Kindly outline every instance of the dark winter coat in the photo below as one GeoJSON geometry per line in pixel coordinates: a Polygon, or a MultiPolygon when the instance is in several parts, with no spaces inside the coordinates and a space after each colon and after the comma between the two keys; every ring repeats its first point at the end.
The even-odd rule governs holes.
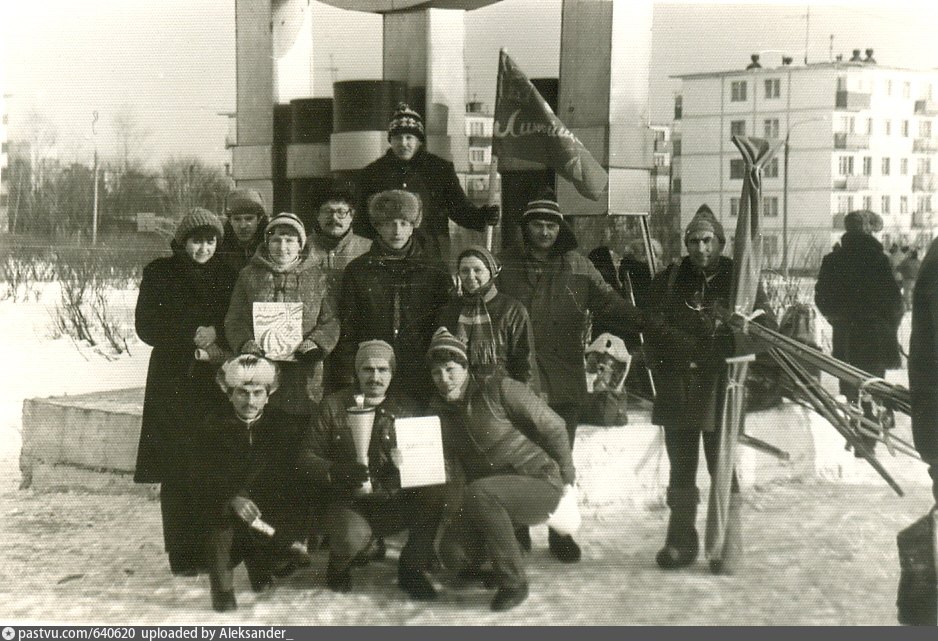
{"type": "Polygon", "coordinates": [[[228,523],[229,503],[236,496],[249,499],[262,506],[285,505],[295,493],[301,478],[297,470],[296,461],[306,428],[303,422],[274,408],[267,407],[261,416],[250,426],[235,415],[232,405],[228,404],[205,417],[194,444],[194,458],[197,464],[193,466],[192,476],[196,505],[209,527],[223,527],[228,523]]]}
{"type": "Polygon", "coordinates": [[[452,220],[460,226],[479,231],[484,230],[485,218],[482,212],[467,199],[456,174],[454,164],[421,148],[408,162],[398,158],[390,148],[386,154],[361,170],[358,181],[359,202],[358,209],[361,214],[355,218],[355,232],[367,238],[375,238],[376,234],[368,215],[368,202],[371,196],[384,190],[401,189],[416,193],[421,198],[423,217],[417,235],[422,241],[429,256],[449,261],[450,245],[448,220],[452,220]]]}
{"type": "MultiPolygon", "coordinates": [[[[589,315],[624,334],[638,329],[643,321],[637,309],[616,293],[587,258],[572,250],[557,251],[544,263],[523,250],[503,258],[503,268],[496,280],[497,288],[506,295],[522,303],[528,312],[533,328],[536,358],[541,383],[551,405],[562,403],[583,403],[586,398],[584,351],[589,315]]],[[[554,247],[564,241],[560,235],[554,247]]]]}
{"type": "Polygon", "coordinates": [[[453,282],[440,261],[427,260],[419,244],[414,239],[403,253],[391,251],[379,242],[374,243],[369,251],[350,263],[344,272],[339,299],[339,313],[342,333],[338,349],[338,359],[343,382],[350,385],[354,380],[354,358],[360,342],[375,339],[385,340],[394,348],[397,364],[392,387],[423,403],[429,393],[429,378],[425,358],[441,308],[446,304],[453,282]]]}
{"type": "Polygon", "coordinates": [[[921,265],[913,293],[912,306],[912,322],[908,364],[908,375],[912,404],[912,427],[915,446],[925,461],[932,464],[938,463],[938,239],[932,243],[921,265]]]}
{"type": "Polygon", "coordinates": [[[527,386],[508,377],[494,376],[481,381],[471,377],[464,398],[457,402],[447,402],[436,393],[431,400],[430,411],[440,417],[443,433],[444,448],[448,460],[458,465],[463,471],[467,483],[490,476],[509,474],[541,478],[560,488],[575,481],[575,471],[564,420],[527,386]]]}
{"type": "Polygon", "coordinates": [[[226,347],[224,319],[233,284],[233,275],[216,256],[200,267],[182,249],[173,244],[174,256],[156,259],[145,267],[136,305],[135,318],[136,331],[141,340],[152,347],[148,369],[141,430],[134,481],[141,483],[161,482],[178,471],[191,434],[211,404],[225,399],[214,382],[214,367],[206,363],[195,362],[194,335],[199,326],[214,326],[220,347],[226,347]]]}
{"type": "Polygon", "coordinates": [[[879,372],[900,366],[900,359],[897,332],[904,311],[900,289],[894,278],[890,263],[879,241],[867,234],[848,232],[843,235],[839,247],[823,258],[815,289],[815,304],[833,328],[833,356],[868,372],[879,372]]]}
{"type": "MultiPolygon", "coordinates": [[[[540,389],[535,355],[533,331],[527,311],[522,304],[493,288],[494,295],[485,303],[492,323],[495,342],[497,364],[494,372],[478,372],[472,362],[470,366],[476,374],[488,375],[495,373],[509,376],[517,381],[531,385],[534,390],[540,389]]],[[[457,333],[458,322],[463,301],[458,298],[449,302],[441,311],[438,326],[446,327],[453,334],[457,333]]]]}
{"type": "Polygon", "coordinates": [[[233,273],[235,279],[239,273],[249,262],[264,239],[264,231],[268,221],[267,215],[259,216],[258,226],[251,240],[245,246],[240,242],[230,222],[226,220],[224,224],[224,235],[217,253],[221,259],[233,273]]]}
{"type": "MultiPolygon", "coordinates": [[[[306,260],[308,253],[304,250],[297,262],[286,271],[281,271],[271,262],[266,246],[262,245],[250,262],[241,272],[235,285],[226,319],[226,334],[232,349],[240,351],[247,340],[255,340],[253,324],[253,302],[303,302],[302,336],[316,343],[327,354],[335,348],[339,335],[339,323],[333,291],[329,286],[327,274],[314,263],[306,260]]],[[[281,362],[280,367],[280,387],[271,397],[271,405],[292,414],[309,415],[322,396],[322,363],[281,362]]]]}
{"type": "MultiPolygon", "coordinates": [[[[725,380],[726,362],[713,350],[685,350],[655,336],[649,336],[646,343],[647,361],[654,374],[657,394],[654,401],[652,423],[672,429],[713,430],[723,402],[720,391],[725,380]]],[[[709,278],[686,257],[678,263],[671,265],[654,279],[651,286],[651,306],[671,324],[699,341],[698,345],[705,345],[715,332],[711,311],[716,305],[725,310],[731,309],[730,294],[732,280],[733,260],[720,256],[709,278]]],[[[754,308],[763,310],[764,314],[755,321],[774,329],[776,324],[760,284],[754,308]]]]}
{"type": "MultiPolygon", "coordinates": [[[[356,460],[355,446],[348,420],[347,408],[356,406],[354,395],[359,393],[357,387],[347,387],[324,398],[316,418],[304,441],[300,466],[304,474],[321,484],[327,483],[327,474],[332,464],[338,462],[352,462],[356,460]]],[[[400,489],[400,472],[391,460],[391,450],[396,447],[396,437],[394,429],[394,419],[415,416],[416,410],[414,401],[399,395],[389,397],[375,409],[375,417],[369,449],[369,467],[374,493],[389,493],[400,489]]]]}

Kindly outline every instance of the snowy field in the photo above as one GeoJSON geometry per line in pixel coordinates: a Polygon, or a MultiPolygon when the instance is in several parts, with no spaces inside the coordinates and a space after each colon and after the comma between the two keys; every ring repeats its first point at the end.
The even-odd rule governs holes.
{"type": "MultiPolygon", "coordinates": [[[[690,570],[663,574],[652,559],[663,541],[667,510],[588,514],[579,538],[584,545],[584,560],[576,566],[564,566],[548,556],[544,528],[534,529],[535,551],[528,557],[531,597],[508,614],[489,612],[490,592],[446,586],[437,603],[410,603],[395,586],[395,540],[388,559],[356,571],[354,593],[337,596],[324,588],[324,555],[312,567],[280,582],[271,593],[252,595],[243,568],[236,571],[239,611],[221,616],[210,609],[207,578],[177,579],[170,577],[163,553],[158,502],[141,497],[76,493],[40,494],[20,489],[19,457],[22,401],[31,397],[80,393],[144,385],[149,348],[134,339],[128,343],[132,354],[114,358],[63,338],[51,339],[49,309],[57,294],[52,284],[35,303],[0,302],[0,360],[5,366],[0,393],[0,614],[10,622],[144,624],[378,624],[399,625],[498,624],[579,625],[602,624],[757,625],[895,625],[895,597],[899,574],[894,534],[926,512],[933,505],[923,464],[880,454],[907,492],[899,498],[872,473],[850,484],[827,482],[792,483],[751,489],[746,495],[745,533],[748,558],[738,577],[711,577],[702,559],[690,570]]],[[[130,324],[135,292],[116,293],[114,300],[130,324]]]]}

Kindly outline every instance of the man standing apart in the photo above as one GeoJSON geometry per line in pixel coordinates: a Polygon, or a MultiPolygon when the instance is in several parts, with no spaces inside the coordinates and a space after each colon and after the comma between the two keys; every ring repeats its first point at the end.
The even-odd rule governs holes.
{"type": "MultiPolygon", "coordinates": [[[[365,210],[373,194],[387,190],[405,190],[416,194],[421,202],[424,217],[415,234],[424,245],[429,257],[448,262],[450,257],[449,219],[463,227],[480,231],[487,225],[496,225],[499,220],[499,208],[495,205],[476,207],[467,198],[460,184],[452,163],[429,152],[424,147],[426,140],[422,116],[401,102],[389,121],[388,139],[391,147],[386,154],[362,169],[359,180],[360,208],[365,210]]],[[[367,238],[375,238],[377,233],[367,216],[356,219],[356,232],[367,238]]]]}

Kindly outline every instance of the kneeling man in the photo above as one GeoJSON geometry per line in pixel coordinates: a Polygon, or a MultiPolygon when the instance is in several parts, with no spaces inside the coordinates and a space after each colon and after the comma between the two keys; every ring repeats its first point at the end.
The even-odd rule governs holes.
{"type": "Polygon", "coordinates": [[[437,393],[431,401],[431,411],[440,416],[447,459],[457,463],[464,475],[465,483],[458,512],[444,533],[441,548],[444,565],[454,572],[477,571],[487,553],[492,562],[497,591],[490,606],[495,611],[507,610],[521,603],[529,595],[521,551],[514,533],[515,528],[544,523],[558,506],[565,484],[572,485],[576,477],[564,420],[524,384],[499,374],[478,381],[469,374],[466,345],[442,327],[434,335],[428,355],[431,375],[437,393]]]}
{"type": "Polygon", "coordinates": [[[309,497],[303,493],[312,486],[301,481],[296,469],[296,455],[302,441],[304,425],[276,408],[265,409],[269,397],[278,387],[277,368],[271,361],[251,355],[239,355],[223,364],[217,373],[217,381],[231,402],[224,409],[208,416],[195,440],[194,486],[199,510],[205,519],[209,534],[209,567],[212,604],[216,611],[235,610],[236,602],[233,587],[233,568],[244,559],[253,591],[262,591],[271,586],[273,573],[286,572],[292,562],[308,562],[308,556],[297,545],[309,527],[309,497]]]}
{"type": "Polygon", "coordinates": [[[408,530],[409,536],[399,558],[398,573],[399,586],[413,599],[428,600],[436,597],[437,592],[427,573],[434,555],[433,544],[445,501],[446,486],[435,486],[401,489],[394,426],[395,418],[413,416],[413,402],[399,394],[387,393],[395,372],[395,355],[391,346],[383,340],[370,340],[359,344],[354,363],[356,383],[325,397],[303,450],[301,469],[314,480],[327,485],[329,494],[322,524],[330,546],[330,558],[327,570],[327,585],[335,592],[351,592],[351,567],[367,553],[373,538],[408,530]],[[374,412],[367,466],[357,461],[350,415],[370,409],[374,412]],[[365,491],[363,486],[370,479],[371,491],[365,491]]]}

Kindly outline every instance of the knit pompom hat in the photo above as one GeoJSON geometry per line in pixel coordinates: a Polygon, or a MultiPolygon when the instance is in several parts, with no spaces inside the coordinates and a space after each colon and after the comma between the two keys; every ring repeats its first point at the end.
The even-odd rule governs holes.
{"type": "Polygon", "coordinates": [[[717,220],[711,209],[706,204],[702,204],[698,209],[686,228],[684,237],[685,243],[692,232],[709,231],[720,241],[721,245],[725,245],[726,240],[724,230],[722,226],[717,220]]]}
{"type": "Polygon", "coordinates": [[[356,372],[368,358],[381,358],[386,360],[389,364],[392,371],[396,370],[396,358],[392,346],[388,343],[382,340],[375,339],[359,343],[358,350],[355,357],[355,368],[356,372]]]}
{"type": "Polygon", "coordinates": [[[180,246],[184,245],[189,236],[193,234],[196,230],[203,228],[211,229],[216,235],[219,242],[224,238],[224,227],[221,221],[215,214],[206,209],[197,207],[192,209],[184,215],[177,225],[174,236],[175,242],[180,246]]]}
{"type": "Polygon", "coordinates": [[[528,202],[522,217],[522,221],[526,222],[530,220],[546,220],[551,222],[562,223],[564,218],[559,205],[556,200],[548,196],[544,196],[528,202]]]}
{"type": "Polygon", "coordinates": [[[423,119],[420,114],[415,111],[406,103],[399,103],[389,122],[388,129],[388,139],[395,135],[409,133],[415,135],[423,142],[425,142],[425,135],[423,119]]]}
{"type": "Polygon", "coordinates": [[[259,216],[264,216],[266,213],[263,198],[259,192],[253,189],[240,188],[232,191],[228,196],[226,204],[226,213],[229,217],[235,214],[240,214],[253,213],[259,216]]]}
{"type": "Polygon", "coordinates": [[[458,255],[456,263],[458,269],[462,259],[468,256],[474,256],[483,262],[493,278],[497,275],[500,269],[500,265],[494,255],[484,247],[479,245],[471,245],[467,247],[458,255]]]}
{"type": "Polygon", "coordinates": [[[420,198],[416,194],[403,190],[387,190],[378,193],[371,197],[368,204],[369,215],[372,225],[376,227],[382,223],[390,220],[401,219],[411,222],[415,228],[419,226],[422,220],[422,210],[420,198]]]}
{"type": "Polygon", "coordinates": [[[428,359],[433,357],[436,354],[444,354],[463,365],[468,367],[468,362],[467,347],[465,343],[451,333],[445,327],[441,327],[436,330],[431,340],[427,355],[428,359]]]}
{"type": "Polygon", "coordinates": [[[295,214],[284,212],[276,215],[269,221],[265,229],[265,237],[269,236],[273,229],[278,226],[284,226],[289,227],[296,231],[300,239],[300,248],[305,247],[307,238],[304,224],[295,214]]]}

